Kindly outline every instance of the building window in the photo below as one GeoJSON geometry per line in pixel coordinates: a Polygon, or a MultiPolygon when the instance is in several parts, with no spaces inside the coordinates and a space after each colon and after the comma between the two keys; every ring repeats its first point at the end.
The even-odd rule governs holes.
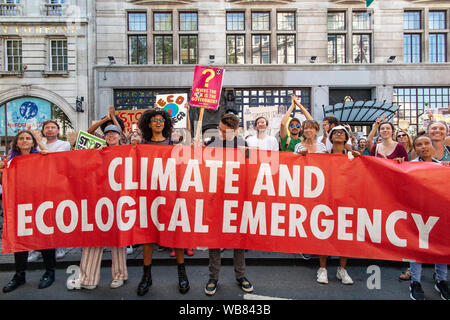
{"type": "Polygon", "coordinates": [[[145,35],[129,35],[128,39],[129,63],[130,64],[147,64],[147,36],[145,35]]]}
{"type": "Polygon", "coordinates": [[[291,31],[295,30],[295,12],[277,12],[277,30],[282,31],[291,31]]]}
{"type": "Polygon", "coordinates": [[[353,40],[352,44],[353,50],[353,62],[356,63],[370,63],[371,61],[371,39],[370,35],[366,34],[353,34],[352,38],[353,40]]]}
{"type": "Polygon", "coordinates": [[[393,102],[401,107],[394,118],[394,124],[398,124],[398,120],[407,120],[410,124],[409,128],[412,132],[413,137],[419,130],[423,128],[425,111],[430,110],[434,113],[441,114],[448,114],[448,107],[450,100],[450,87],[430,87],[408,88],[402,88],[398,87],[394,88],[393,97],[393,102]]]}
{"type": "Polygon", "coordinates": [[[346,49],[346,45],[345,40],[346,36],[343,34],[329,34],[328,37],[328,63],[345,63],[346,59],[345,51],[346,49]]]}
{"type": "MultiPolygon", "coordinates": [[[[127,89],[114,89],[114,107],[118,110],[131,110],[152,108],[156,101],[156,96],[159,94],[168,94],[173,93],[173,89],[135,89],[131,90],[127,89]]],[[[190,93],[190,89],[177,89],[177,92],[183,93],[187,93],[189,98],[190,93]]]]}
{"type": "Polygon", "coordinates": [[[296,51],[295,40],[295,35],[278,35],[277,38],[277,52],[278,64],[294,64],[296,60],[296,54],[295,56],[296,51]]]}
{"type": "Polygon", "coordinates": [[[154,36],[154,54],[155,64],[173,64],[173,39],[172,35],[156,35],[158,36],[154,36]]]}
{"type": "Polygon", "coordinates": [[[65,0],[48,0],[48,3],[45,8],[46,10],[46,15],[49,16],[61,16],[63,15],[63,11],[62,4],[66,3],[65,2],[65,0]]]}
{"type": "Polygon", "coordinates": [[[446,62],[446,56],[447,54],[446,49],[447,45],[446,42],[447,34],[434,33],[430,33],[429,36],[429,62],[434,63],[446,62]]]}
{"type": "Polygon", "coordinates": [[[328,12],[328,30],[336,30],[341,31],[346,29],[346,22],[345,15],[346,17],[346,12],[328,12]]]}
{"type": "Polygon", "coordinates": [[[421,29],[421,12],[419,11],[405,11],[404,14],[404,29],[407,30],[416,30],[421,29]]]}
{"type": "Polygon", "coordinates": [[[129,12],[128,15],[128,31],[147,31],[147,13],[145,12],[129,12]]]}
{"type": "Polygon", "coordinates": [[[50,59],[51,70],[54,71],[68,71],[68,57],[67,44],[67,40],[63,39],[56,39],[50,41],[51,52],[50,59]]]}
{"type": "Polygon", "coordinates": [[[20,0],[0,0],[0,16],[15,16],[19,14],[19,8],[16,4],[20,4],[20,0]]]}
{"type": "Polygon", "coordinates": [[[197,62],[198,40],[198,36],[196,35],[180,35],[180,60],[181,64],[196,64],[197,62]]]}
{"type": "Polygon", "coordinates": [[[6,65],[7,71],[12,72],[22,72],[22,40],[18,39],[10,39],[6,40],[6,65]]]}
{"type": "Polygon", "coordinates": [[[244,64],[245,62],[245,35],[227,35],[227,64],[244,64]]]}
{"type": "Polygon", "coordinates": [[[269,31],[270,29],[270,12],[252,12],[252,30],[257,31],[269,31]]]}
{"type": "Polygon", "coordinates": [[[353,12],[352,15],[352,29],[355,30],[370,30],[371,28],[371,20],[370,18],[371,16],[369,12],[353,12]]]}
{"type": "Polygon", "coordinates": [[[172,13],[170,12],[154,12],[154,30],[157,31],[172,31],[172,13]]]}
{"type": "Polygon", "coordinates": [[[404,34],[404,62],[407,63],[420,63],[421,61],[421,34],[404,34]]]}
{"type": "Polygon", "coordinates": [[[180,31],[197,31],[198,29],[198,14],[195,12],[180,12],[179,17],[179,27],[180,31]]]}
{"type": "Polygon", "coordinates": [[[227,31],[241,31],[245,30],[245,16],[244,12],[227,12],[226,15],[226,27],[227,31]]]}
{"type": "Polygon", "coordinates": [[[252,35],[252,63],[255,64],[270,64],[271,60],[270,55],[270,35],[252,35]]]}
{"type": "Polygon", "coordinates": [[[430,11],[429,14],[429,29],[434,30],[439,30],[446,29],[446,12],[444,11],[430,11]]]}
{"type": "MultiPolygon", "coordinates": [[[[302,105],[310,112],[311,107],[310,100],[310,88],[295,88],[291,89],[279,88],[271,88],[257,89],[253,88],[251,89],[235,89],[234,92],[235,99],[234,103],[237,108],[240,118],[243,120],[243,111],[246,109],[255,107],[276,106],[284,106],[287,108],[283,112],[284,114],[291,103],[291,95],[294,94],[301,98],[302,105]]],[[[299,108],[295,107],[296,115],[300,112],[299,108]]],[[[243,127],[243,122],[244,121],[240,121],[240,126],[243,127]]]]}

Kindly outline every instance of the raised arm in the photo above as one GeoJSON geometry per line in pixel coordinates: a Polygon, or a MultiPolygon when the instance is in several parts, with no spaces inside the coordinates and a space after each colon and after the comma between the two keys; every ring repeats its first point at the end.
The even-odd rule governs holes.
{"type": "Polygon", "coordinates": [[[301,109],[301,111],[305,116],[307,120],[314,120],[310,113],[307,110],[300,102],[299,98],[297,96],[293,95],[292,96],[292,100],[295,104],[296,105],[301,109]]]}
{"type": "Polygon", "coordinates": [[[292,101],[291,105],[286,112],[281,121],[280,128],[280,138],[283,139],[287,136],[287,123],[289,119],[290,115],[294,109],[295,108],[295,104],[292,98],[291,99],[292,101]]]}
{"type": "Polygon", "coordinates": [[[372,129],[368,136],[368,147],[370,151],[374,145],[373,140],[375,136],[381,121],[379,117],[377,119],[372,126],[372,129]]]}

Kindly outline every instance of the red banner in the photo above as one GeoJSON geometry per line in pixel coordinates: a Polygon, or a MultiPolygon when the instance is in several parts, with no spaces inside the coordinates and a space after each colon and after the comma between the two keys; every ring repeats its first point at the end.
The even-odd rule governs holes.
{"type": "Polygon", "coordinates": [[[257,152],[252,150],[248,159],[241,150],[216,148],[194,148],[183,146],[126,145],[96,150],[85,150],[15,157],[3,174],[4,210],[3,253],[50,248],[95,246],[124,246],[140,243],[156,243],[169,247],[241,248],[265,251],[317,254],[402,261],[406,259],[423,262],[450,264],[449,210],[450,169],[434,163],[398,163],[380,158],[361,156],[350,161],[345,155],[311,154],[300,156],[285,152],[257,152]]]}
{"type": "Polygon", "coordinates": [[[223,80],[223,77],[225,70],[223,69],[211,67],[207,67],[196,65],[195,69],[194,74],[193,84],[191,90],[191,95],[189,104],[192,106],[209,109],[217,109],[219,104],[220,99],[223,80]]]}

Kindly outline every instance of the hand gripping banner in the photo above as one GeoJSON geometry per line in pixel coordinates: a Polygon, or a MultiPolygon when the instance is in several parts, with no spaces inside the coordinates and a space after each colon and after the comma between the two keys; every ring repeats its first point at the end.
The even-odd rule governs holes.
{"type": "Polygon", "coordinates": [[[27,155],[14,158],[4,172],[4,210],[3,253],[51,248],[98,246],[125,246],[141,243],[156,243],[167,247],[194,248],[198,246],[212,248],[240,248],[265,251],[315,254],[402,261],[411,260],[421,262],[450,264],[449,210],[450,168],[433,163],[415,162],[399,164],[394,161],[363,156],[350,160],[344,155],[312,154],[301,156],[285,152],[251,151],[248,159],[240,149],[204,147],[139,145],[135,147],[126,145],[96,150],[83,150],[42,155],[27,155]]]}

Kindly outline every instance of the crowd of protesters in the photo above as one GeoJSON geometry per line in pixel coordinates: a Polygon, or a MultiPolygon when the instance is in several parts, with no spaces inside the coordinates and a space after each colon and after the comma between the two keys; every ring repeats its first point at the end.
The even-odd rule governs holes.
{"type": "MultiPolygon", "coordinates": [[[[208,139],[191,141],[189,113],[189,104],[184,105],[187,109],[187,127],[184,131],[174,130],[172,120],[168,112],[156,107],[147,110],[141,115],[138,126],[126,133],[123,121],[116,116],[114,107],[110,107],[108,114],[89,128],[88,132],[106,140],[106,146],[101,148],[116,146],[123,144],[147,144],[170,145],[181,143],[199,146],[253,149],[292,152],[300,156],[305,156],[309,153],[345,154],[352,158],[360,156],[371,156],[394,160],[399,163],[406,161],[419,161],[432,162],[446,166],[450,166],[450,138],[447,122],[433,120],[432,114],[428,114],[430,122],[427,128],[413,137],[405,130],[400,128],[396,129],[392,123],[378,118],[367,137],[356,139],[350,125],[341,123],[335,117],[325,117],[322,121],[322,135],[318,136],[321,126],[302,105],[299,98],[294,95],[291,98],[291,104],[281,120],[279,136],[275,137],[268,134],[269,119],[261,116],[254,120],[256,134],[245,138],[240,133],[239,118],[232,112],[225,113],[221,118],[216,135],[208,139]],[[296,106],[307,119],[303,122],[297,117],[290,118],[296,106]]],[[[14,139],[7,160],[22,155],[36,153],[46,154],[52,152],[73,150],[74,138],[71,143],[59,140],[59,126],[56,121],[50,120],[43,123],[41,132],[34,130],[25,130],[18,133],[14,139]]],[[[61,258],[65,253],[63,249],[48,249],[33,252],[18,252],[14,254],[16,271],[11,281],[3,288],[3,292],[11,292],[24,283],[27,261],[34,261],[42,255],[46,270],[39,283],[39,288],[46,288],[55,281],[55,270],[56,258],[61,258]]],[[[67,289],[95,289],[99,282],[103,247],[84,247],[82,251],[79,279],[67,279],[67,289]]],[[[127,254],[133,251],[133,246],[126,248],[111,248],[112,258],[112,277],[111,288],[120,288],[128,278],[126,262],[127,254]]],[[[410,297],[415,300],[424,300],[424,294],[421,284],[422,264],[411,262],[409,268],[398,277],[402,280],[410,281],[410,297]]],[[[209,248],[209,279],[204,290],[207,295],[214,295],[217,289],[221,264],[221,249],[209,248]]],[[[144,296],[152,284],[151,268],[154,244],[142,244],[143,260],[143,271],[141,280],[137,287],[137,295],[144,296]]],[[[171,256],[176,257],[180,293],[186,293],[190,288],[184,261],[184,255],[194,255],[193,250],[188,248],[172,248],[171,256]]],[[[253,286],[245,275],[245,249],[234,249],[233,257],[236,280],[244,292],[253,292],[253,286]]],[[[450,299],[447,277],[447,265],[437,264],[435,268],[435,288],[444,300],[450,299]]],[[[343,284],[350,285],[354,283],[346,269],[348,257],[340,257],[336,276],[343,284]]],[[[327,256],[320,255],[319,260],[319,268],[317,272],[317,283],[328,284],[327,263],[327,256]]],[[[6,163],[0,162],[0,176],[6,163]]],[[[301,255],[309,259],[310,255],[301,255]]]]}

